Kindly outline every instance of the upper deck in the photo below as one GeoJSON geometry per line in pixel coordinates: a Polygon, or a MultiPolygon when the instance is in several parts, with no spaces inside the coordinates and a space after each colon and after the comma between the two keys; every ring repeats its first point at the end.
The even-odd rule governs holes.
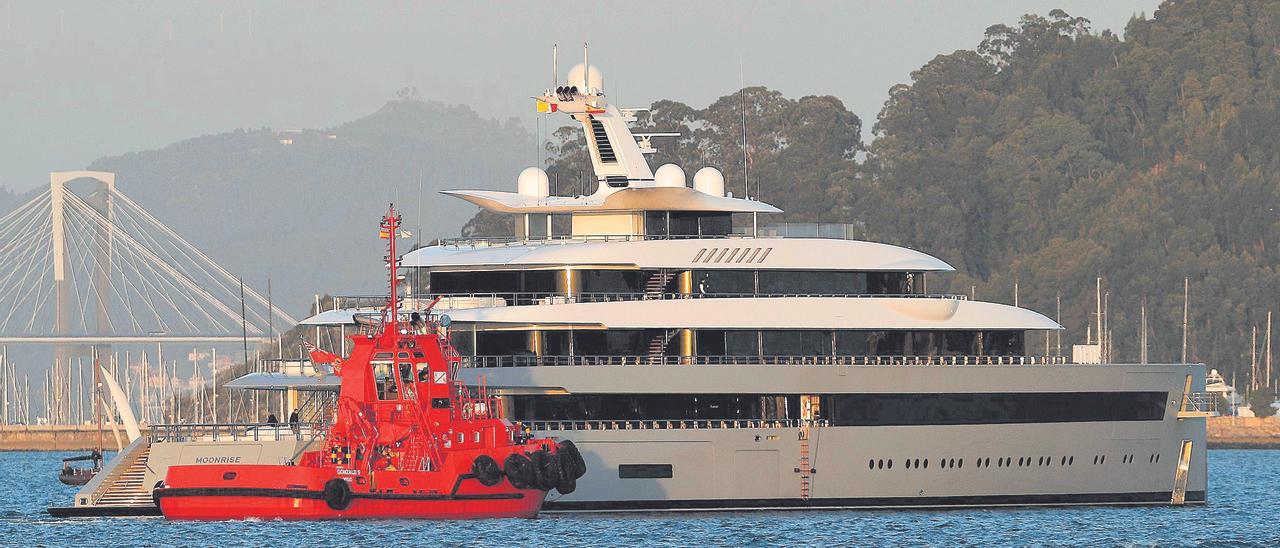
{"type": "Polygon", "coordinates": [[[582,267],[701,269],[792,269],[912,272],[948,272],[954,270],[952,266],[930,255],[902,247],[857,240],[818,238],[798,238],[755,236],[676,238],[657,239],[640,236],[597,237],[453,241],[416,250],[406,255],[402,266],[449,270],[478,269],[524,269],[582,267]]]}

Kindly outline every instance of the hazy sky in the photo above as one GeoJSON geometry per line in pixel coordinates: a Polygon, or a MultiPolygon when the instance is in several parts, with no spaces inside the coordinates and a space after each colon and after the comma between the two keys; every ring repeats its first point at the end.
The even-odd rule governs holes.
{"type": "Polygon", "coordinates": [[[1014,23],[1021,14],[1061,8],[1119,33],[1132,14],[1154,12],[1157,0],[1066,1],[666,2],[511,2],[442,4],[421,2],[70,2],[0,0],[0,187],[22,191],[47,183],[47,171],[81,168],[98,157],[160,147],[185,138],[243,127],[302,128],[334,125],[371,113],[404,86],[416,86],[429,98],[472,106],[487,118],[520,117],[533,126],[531,95],[550,85],[550,45],[560,43],[562,73],[581,58],[581,43],[590,42],[592,63],[604,70],[608,95],[624,106],[643,106],[662,97],[702,106],[745,83],[776,88],[788,96],[832,93],[870,127],[891,86],[936,55],[975,46],[991,23],[1014,23]]]}

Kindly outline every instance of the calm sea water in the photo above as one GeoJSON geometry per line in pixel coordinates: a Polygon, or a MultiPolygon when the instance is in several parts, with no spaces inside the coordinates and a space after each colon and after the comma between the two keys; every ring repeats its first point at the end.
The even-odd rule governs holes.
{"type": "Polygon", "coordinates": [[[389,546],[393,545],[582,546],[665,545],[983,545],[1182,546],[1280,546],[1280,451],[1217,450],[1209,452],[1210,505],[1202,507],[1078,507],[1021,509],[909,511],[823,511],[548,515],[532,520],[496,520],[461,522],[388,521],[301,523],[279,522],[235,522],[201,523],[167,522],[160,518],[54,519],[43,512],[48,505],[67,505],[74,490],[57,482],[55,474],[63,452],[0,453],[0,502],[0,545],[96,546],[169,545],[232,546],[389,546]]]}

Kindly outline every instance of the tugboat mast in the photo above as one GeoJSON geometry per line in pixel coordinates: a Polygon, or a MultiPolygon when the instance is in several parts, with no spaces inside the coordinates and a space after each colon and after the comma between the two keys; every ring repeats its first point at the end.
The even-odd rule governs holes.
{"type": "Polygon", "coordinates": [[[388,309],[384,315],[384,321],[394,336],[398,337],[399,333],[398,322],[398,311],[399,307],[397,287],[398,261],[396,246],[396,239],[398,235],[398,230],[401,225],[401,218],[396,212],[392,203],[387,214],[382,219],[380,236],[389,239],[387,263],[389,271],[389,298],[388,309]]]}

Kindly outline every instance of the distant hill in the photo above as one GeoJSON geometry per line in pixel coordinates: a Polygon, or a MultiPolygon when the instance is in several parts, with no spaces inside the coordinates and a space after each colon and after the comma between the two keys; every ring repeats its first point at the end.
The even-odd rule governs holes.
{"type": "Polygon", "coordinates": [[[417,232],[420,176],[422,183],[422,241],[455,234],[476,209],[462,201],[440,196],[436,191],[449,188],[511,188],[518,173],[536,153],[533,137],[515,122],[503,123],[486,119],[466,107],[407,99],[391,102],[370,116],[332,128],[285,132],[269,129],[243,130],[191,139],[161,149],[99,159],[88,168],[118,173],[118,188],[234,273],[243,275],[247,283],[265,292],[267,278],[271,275],[274,297],[296,316],[305,312],[314,293],[381,291],[383,249],[375,225],[389,202],[395,200],[411,230],[417,232]]]}

